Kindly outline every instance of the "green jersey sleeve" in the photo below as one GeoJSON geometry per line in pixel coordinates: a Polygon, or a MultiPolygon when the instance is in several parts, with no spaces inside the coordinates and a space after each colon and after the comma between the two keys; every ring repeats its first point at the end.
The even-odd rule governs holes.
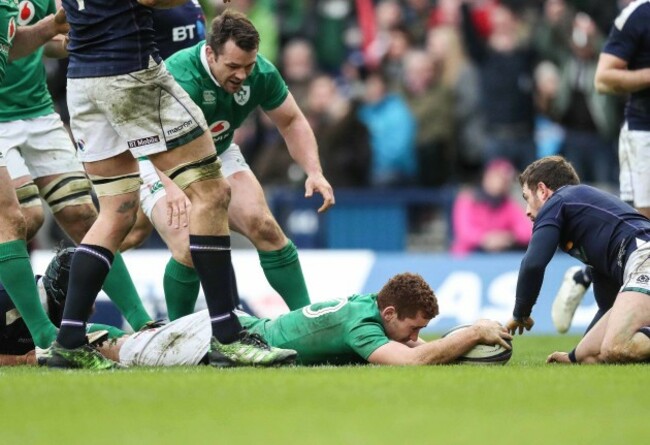
{"type": "Polygon", "coordinates": [[[348,335],[348,344],[353,350],[365,360],[377,349],[390,341],[387,337],[381,325],[374,321],[364,321],[353,325],[348,335]]]}
{"type": "Polygon", "coordinates": [[[11,45],[16,32],[16,23],[15,18],[17,14],[15,3],[10,0],[0,0],[0,85],[3,83],[11,45]]]}
{"type": "Polygon", "coordinates": [[[260,89],[266,93],[260,103],[260,107],[266,111],[275,109],[283,103],[289,93],[288,88],[284,80],[275,66],[262,56],[258,56],[258,72],[261,73],[260,78],[263,79],[264,86],[260,89]]]}

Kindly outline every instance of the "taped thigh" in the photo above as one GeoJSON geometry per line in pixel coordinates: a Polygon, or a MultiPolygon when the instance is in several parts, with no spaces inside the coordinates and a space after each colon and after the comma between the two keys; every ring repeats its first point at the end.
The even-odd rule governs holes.
{"type": "Polygon", "coordinates": [[[222,178],[221,167],[221,162],[216,153],[198,160],[182,164],[164,172],[177,185],[183,190],[187,189],[192,183],[210,179],[215,179],[222,178]]]}
{"type": "Polygon", "coordinates": [[[67,206],[92,204],[92,198],[90,193],[92,189],[90,182],[82,172],[75,172],[61,175],[41,190],[41,195],[55,214],[67,206]]]}
{"type": "Polygon", "coordinates": [[[91,181],[94,189],[98,197],[107,196],[114,196],[139,191],[142,181],[142,180],[138,172],[130,174],[108,177],[93,175],[89,175],[91,181]]]}
{"type": "Polygon", "coordinates": [[[33,181],[27,183],[15,189],[18,200],[22,208],[41,206],[41,202],[39,194],[39,189],[33,181]]]}

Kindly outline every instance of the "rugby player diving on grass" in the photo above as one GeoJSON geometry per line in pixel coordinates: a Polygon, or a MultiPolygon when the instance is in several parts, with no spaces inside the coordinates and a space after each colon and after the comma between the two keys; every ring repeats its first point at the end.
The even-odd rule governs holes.
{"type": "Polygon", "coordinates": [[[555,352],[548,357],[547,362],[576,363],[623,363],[647,361],[650,357],[650,220],[617,197],[592,187],[580,184],[578,176],[572,165],[561,156],[549,156],[531,163],[519,177],[527,207],[526,213],[534,223],[532,237],[519,271],[513,317],[506,325],[511,333],[531,329],[534,324],[531,313],[540,291],[546,267],[558,248],[591,267],[595,298],[598,309],[583,338],[572,352],[555,352]]]}
{"type": "MultiPolygon", "coordinates": [[[[298,351],[297,363],[304,365],[332,364],[336,365],[369,363],[391,365],[418,365],[451,363],[478,344],[499,345],[511,349],[507,342],[511,337],[499,323],[489,320],[479,320],[470,328],[451,336],[428,342],[421,340],[418,333],[438,314],[438,303],[433,291],[419,274],[403,273],[391,278],[377,294],[354,295],[350,297],[317,303],[272,319],[254,317],[242,312],[237,312],[240,321],[252,335],[266,341],[270,347],[279,347],[298,351]]],[[[209,314],[205,310],[178,319],[165,325],[128,335],[115,328],[111,328],[110,339],[98,348],[101,353],[125,366],[164,366],[197,365],[205,363],[211,336],[209,314]]],[[[48,274],[65,277],[67,269],[58,262],[48,268],[48,274]]],[[[28,357],[14,361],[18,364],[37,364],[37,359],[32,352],[28,357]]],[[[11,353],[6,349],[1,349],[3,354],[11,353]]]]}

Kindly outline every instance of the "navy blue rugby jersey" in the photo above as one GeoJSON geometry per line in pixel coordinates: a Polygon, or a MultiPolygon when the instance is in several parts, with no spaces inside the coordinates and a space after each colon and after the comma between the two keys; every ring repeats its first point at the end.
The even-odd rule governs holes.
{"type": "Polygon", "coordinates": [[[155,31],[155,40],[161,57],[165,59],[180,50],[192,46],[205,39],[206,33],[205,17],[198,0],[191,0],[186,3],[178,7],[167,9],[153,9],[153,24],[155,31]]]}
{"type": "Polygon", "coordinates": [[[158,63],[162,60],[155,45],[155,33],[153,27],[152,10],[139,4],[136,0],[62,0],[70,27],[70,33],[68,78],[100,77],[125,74],[147,68],[151,58],[158,63]]]}
{"type": "MultiPolygon", "coordinates": [[[[650,0],[636,0],[623,9],[615,20],[603,49],[603,53],[608,53],[626,61],[630,70],[634,70],[650,67],[650,0]]],[[[650,87],[646,89],[630,94],[625,107],[625,115],[629,129],[650,131],[650,87]]]]}
{"type": "Polygon", "coordinates": [[[611,194],[587,185],[561,186],[542,207],[539,212],[533,226],[533,238],[536,231],[544,227],[550,226],[559,229],[559,248],[586,264],[592,266],[596,271],[622,282],[623,269],[627,257],[637,247],[633,239],[650,240],[650,221],[632,207],[611,194]]]}

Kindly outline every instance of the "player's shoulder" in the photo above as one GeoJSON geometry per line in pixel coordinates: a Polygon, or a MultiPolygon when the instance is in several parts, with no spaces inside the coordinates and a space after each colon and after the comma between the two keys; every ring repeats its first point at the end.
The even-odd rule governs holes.
{"type": "Polygon", "coordinates": [[[255,68],[254,69],[254,74],[261,76],[279,75],[279,71],[273,63],[264,56],[258,53],[257,55],[255,68]]]}
{"type": "Polygon", "coordinates": [[[619,31],[628,26],[641,26],[645,27],[650,26],[650,4],[650,0],[635,0],[627,5],[619,14],[615,20],[614,25],[619,31]]]}

